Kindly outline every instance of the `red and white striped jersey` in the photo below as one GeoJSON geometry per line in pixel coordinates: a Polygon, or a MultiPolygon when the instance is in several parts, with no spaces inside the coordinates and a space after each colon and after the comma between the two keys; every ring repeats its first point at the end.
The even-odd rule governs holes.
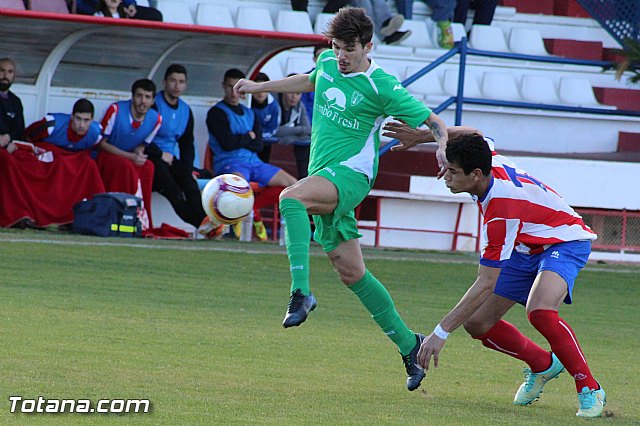
{"type": "Polygon", "coordinates": [[[509,259],[513,250],[526,254],[536,254],[542,252],[552,244],[578,240],[595,240],[597,236],[559,194],[549,187],[520,169],[511,161],[495,152],[493,148],[493,142],[487,138],[488,143],[492,150],[492,180],[486,194],[482,198],[474,197],[483,215],[483,245],[480,262],[484,266],[499,267],[502,261],[509,259]]]}

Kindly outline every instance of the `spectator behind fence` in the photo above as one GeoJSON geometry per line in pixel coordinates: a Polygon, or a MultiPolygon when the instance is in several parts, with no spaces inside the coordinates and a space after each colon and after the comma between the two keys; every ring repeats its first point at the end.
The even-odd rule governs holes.
{"type": "MultiPolygon", "coordinates": [[[[451,25],[451,21],[454,15],[454,10],[456,7],[456,0],[423,0],[431,10],[431,19],[436,23],[438,34],[438,44],[441,48],[450,49],[454,46],[454,39],[451,25]]],[[[413,0],[397,0],[396,3],[398,10],[408,19],[412,18],[413,0]]]]}
{"type": "Polygon", "coordinates": [[[134,82],[131,89],[132,99],[111,104],[102,119],[103,137],[98,146],[101,151],[97,157],[97,163],[107,191],[123,192],[136,195],[143,199],[143,207],[140,212],[143,229],[152,228],[151,205],[151,199],[154,171],[154,166],[152,162],[147,160],[147,156],[144,152],[146,145],[152,142],[162,123],[162,118],[159,113],[151,108],[156,94],[156,87],[152,80],[141,79],[134,82]]]}
{"type": "Polygon", "coordinates": [[[177,64],[172,64],[166,70],[163,81],[163,89],[155,97],[155,104],[153,108],[159,112],[162,118],[162,124],[153,141],[145,147],[145,153],[154,166],[153,190],[158,192],[167,198],[178,215],[182,220],[202,230],[201,226],[208,228],[203,222],[206,216],[201,203],[201,195],[196,181],[193,177],[194,150],[194,120],[192,111],[188,104],[180,98],[187,87],[187,71],[184,66],[177,64]]]}
{"type": "MultiPolygon", "coordinates": [[[[239,69],[228,69],[225,74],[222,84],[225,97],[208,111],[206,122],[209,134],[209,144],[214,156],[214,175],[229,173],[238,175],[250,182],[256,182],[260,189],[267,187],[286,187],[295,183],[296,179],[288,173],[276,166],[263,162],[258,156],[263,147],[262,134],[259,122],[254,111],[240,103],[240,98],[233,90],[236,83],[245,76],[239,69]]],[[[254,228],[259,239],[266,240],[267,237],[263,222],[259,220],[254,220],[254,228]]],[[[254,208],[254,218],[259,217],[259,210],[262,205],[263,199],[262,193],[257,193],[254,208]]],[[[239,237],[240,226],[234,226],[234,233],[239,237]]]]}
{"type": "Polygon", "coordinates": [[[399,31],[404,21],[403,15],[399,14],[392,14],[389,6],[385,0],[349,0],[349,3],[355,7],[359,7],[364,8],[367,14],[374,23],[374,29],[376,34],[384,44],[397,44],[406,39],[413,33],[409,30],[405,31],[399,31]]]}
{"type": "MultiPolygon", "coordinates": [[[[297,168],[298,180],[306,177],[308,173],[308,169],[310,148],[311,124],[309,123],[305,105],[301,101],[301,93],[297,92],[287,92],[279,95],[279,101],[281,112],[281,124],[277,131],[276,135],[280,144],[294,144],[293,149],[297,168]]],[[[289,76],[296,75],[291,73],[289,76]]]]}
{"type": "MultiPolygon", "coordinates": [[[[139,6],[137,5],[135,0],[76,0],[76,9],[77,13],[87,15],[94,15],[99,11],[102,4],[107,4],[110,8],[115,3],[119,4],[122,3],[122,9],[118,12],[119,18],[129,18],[145,20],[162,21],[162,13],[156,9],[151,7],[139,6]],[[124,15],[120,14],[124,10],[124,15]]],[[[103,9],[103,16],[112,16],[106,14],[103,9]]],[[[118,5],[114,8],[117,9],[118,5]]]]}
{"type": "Polygon", "coordinates": [[[466,26],[468,11],[470,7],[475,10],[472,25],[490,25],[493,19],[498,0],[457,0],[453,20],[466,26]]]}
{"type": "Polygon", "coordinates": [[[0,147],[6,148],[12,140],[22,140],[25,128],[22,102],[19,97],[9,90],[16,79],[16,66],[13,60],[9,58],[2,58],[0,61],[0,147]]]}
{"type": "MultiPolygon", "coordinates": [[[[262,133],[263,141],[268,138],[273,138],[280,124],[280,106],[276,98],[268,92],[253,94],[251,100],[251,108],[256,115],[259,121],[262,133]]],[[[269,162],[271,150],[271,144],[266,141],[263,145],[263,149],[258,155],[261,160],[267,163],[269,162]]],[[[269,77],[264,73],[259,73],[253,81],[262,82],[269,81],[269,77]]]]}
{"type": "Polygon", "coordinates": [[[30,125],[25,132],[25,137],[30,143],[19,141],[12,142],[6,150],[0,150],[0,179],[3,183],[0,187],[0,226],[38,227],[66,224],[73,222],[73,205],[85,198],[90,198],[105,191],[97,166],[90,156],[90,150],[101,140],[101,127],[94,119],[94,105],[86,99],[80,99],[74,105],[71,113],[52,113],[30,125]]]}

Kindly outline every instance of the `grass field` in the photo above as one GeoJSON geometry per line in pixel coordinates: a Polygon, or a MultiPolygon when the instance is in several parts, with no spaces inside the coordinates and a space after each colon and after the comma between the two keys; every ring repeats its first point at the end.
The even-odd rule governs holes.
{"type": "MultiPolygon", "coordinates": [[[[313,289],[319,301],[318,308],[300,328],[285,330],[281,325],[289,292],[287,259],[281,247],[268,244],[148,241],[67,236],[44,232],[0,232],[0,253],[2,257],[0,347],[0,424],[7,424],[292,425],[471,425],[517,424],[521,425],[640,424],[639,384],[640,320],[640,267],[634,266],[591,265],[579,276],[574,306],[564,307],[560,314],[573,325],[593,371],[606,389],[608,419],[576,420],[577,401],[573,382],[566,373],[548,385],[540,401],[529,407],[515,407],[510,402],[521,381],[523,363],[486,349],[459,329],[451,336],[441,356],[440,368],[430,370],[421,388],[412,394],[405,390],[405,375],[400,356],[350,292],[341,286],[327,259],[315,247],[311,263],[313,289]],[[127,399],[151,399],[152,411],[145,414],[11,414],[9,399],[14,394],[24,398],[127,399]]],[[[416,331],[429,332],[463,293],[475,277],[475,255],[366,250],[368,268],[385,283],[407,323],[416,331]]],[[[526,321],[523,307],[515,307],[507,318],[539,343],[544,342],[526,321]]]]}

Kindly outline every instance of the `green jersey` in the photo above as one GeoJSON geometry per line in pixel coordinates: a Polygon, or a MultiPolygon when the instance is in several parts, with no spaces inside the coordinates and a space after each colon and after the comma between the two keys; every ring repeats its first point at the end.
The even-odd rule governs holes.
{"type": "Polygon", "coordinates": [[[308,77],[315,86],[314,109],[311,140],[309,174],[313,174],[324,168],[334,165],[344,165],[367,176],[372,186],[378,169],[379,130],[386,117],[391,116],[404,120],[412,127],[416,127],[423,123],[431,113],[431,110],[408,93],[395,77],[385,72],[372,61],[367,71],[347,74],[339,73],[337,60],[332,50],[321,53],[314,71],[308,77]]]}

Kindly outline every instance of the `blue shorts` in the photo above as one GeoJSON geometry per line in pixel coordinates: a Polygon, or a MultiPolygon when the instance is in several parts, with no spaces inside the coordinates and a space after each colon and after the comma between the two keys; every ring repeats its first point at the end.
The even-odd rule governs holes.
{"type": "Polygon", "coordinates": [[[243,175],[248,182],[257,182],[260,187],[266,187],[275,174],[281,170],[280,168],[270,164],[262,162],[249,163],[243,162],[229,162],[216,172],[217,174],[234,173],[239,173],[243,175]]]}
{"type": "Polygon", "coordinates": [[[529,255],[513,252],[510,259],[503,262],[501,271],[494,290],[495,294],[525,305],[536,276],[542,271],[546,270],[556,272],[567,282],[568,292],[564,300],[566,304],[572,304],[572,294],[574,283],[579,271],[583,268],[587,261],[591,251],[591,241],[585,241],[573,241],[555,244],[539,254],[529,255]]]}

